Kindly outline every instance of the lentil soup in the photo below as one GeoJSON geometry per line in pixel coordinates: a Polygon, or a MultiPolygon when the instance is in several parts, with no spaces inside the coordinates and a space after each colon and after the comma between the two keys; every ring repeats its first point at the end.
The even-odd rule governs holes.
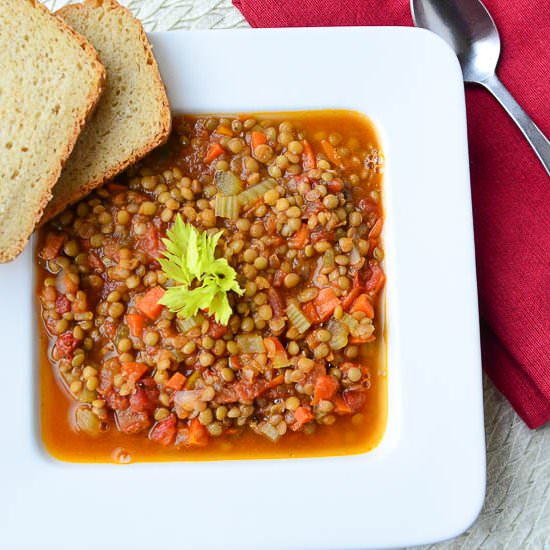
{"type": "Polygon", "coordinates": [[[38,308],[41,321],[41,424],[44,443],[53,456],[64,460],[113,462],[319,456],[353,454],[371,450],[380,442],[385,428],[387,409],[383,252],[381,237],[384,216],[381,202],[383,159],[376,131],[366,116],[350,111],[316,111],[310,112],[176,117],[170,142],[41,228],[36,248],[38,308]],[[165,265],[172,239],[180,222],[185,229],[207,239],[221,230],[214,257],[224,260],[240,291],[221,291],[229,311],[226,324],[214,315],[216,301],[188,316],[162,303],[171,291],[197,293],[197,279],[186,289],[165,265]]]}

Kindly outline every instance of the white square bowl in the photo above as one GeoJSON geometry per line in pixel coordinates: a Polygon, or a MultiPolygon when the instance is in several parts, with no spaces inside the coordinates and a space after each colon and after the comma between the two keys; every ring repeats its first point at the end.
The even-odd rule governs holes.
{"type": "Polygon", "coordinates": [[[144,463],[125,466],[60,463],[44,452],[39,433],[38,371],[31,247],[14,263],[0,267],[0,286],[3,388],[0,400],[1,436],[0,469],[0,547],[12,550],[33,548],[200,549],[330,549],[375,548],[419,544],[455,536],[468,527],[478,515],[484,497],[485,464],[476,285],[463,87],[457,59],[442,41],[424,30],[405,28],[308,29],[158,33],[151,36],[174,111],[206,113],[344,108],[362,111],[374,121],[380,132],[387,161],[385,184],[388,318],[389,330],[389,415],[386,433],[380,446],[368,454],[334,458],[234,461],[202,463],[144,463]]]}

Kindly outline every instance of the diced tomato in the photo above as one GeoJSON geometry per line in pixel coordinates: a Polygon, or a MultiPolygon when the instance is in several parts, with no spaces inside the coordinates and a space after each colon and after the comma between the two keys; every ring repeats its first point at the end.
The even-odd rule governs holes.
{"type": "Polygon", "coordinates": [[[313,303],[312,302],[308,302],[303,305],[302,306],[302,310],[303,312],[310,321],[311,323],[316,324],[320,322],[320,319],[316,309],[313,303]]]}
{"type": "Polygon", "coordinates": [[[330,242],[334,240],[334,231],[327,230],[322,226],[317,226],[311,233],[310,240],[312,244],[314,244],[320,241],[328,241],[330,242]]]}
{"type": "Polygon", "coordinates": [[[339,415],[351,414],[352,412],[351,408],[347,405],[343,398],[339,395],[334,395],[331,399],[334,405],[334,412],[339,415]]]}
{"type": "Polygon", "coordinates": [[[238,356],[232,354],[229,358],[229,366],[234,370],[238,370],[242,368],[240,361],[238,356]]]}
{"type": "Polygon", "coordinates": [[[102,273],[103,272],[105,267],[99,256],[94,252],[90,251],[88,254],[88,262],[91,268],[98,272],[102,273]]]}
{"type": "Polygon", "coordinates": [[[156,229],[153,225],[149,225],[147,230],[144,235],[139,238],[136,243],[136,248],[145,252],[149,256],[153,259],[159,257],[159,248],[160,242],[158,233],[156,229]]]}
{"type": "Polygon", "coordinates": [[[288,244],[289,248],[298,249],[300,250],[304,248],[308,242],[309,238],[309,231],[306,225],[302,225],[298,231],[288,240],[288,244]]]}
{"type": "Polygon", "coordinates": [[[105,322],[101,324],[99,328],[101,333],[106,337],[110,339],[111,339],[115,338],[117,331],[118,324],[113,321],[105,321],[105,322]]]}
{"type": "Polygon", "coordinates": [[[283,286],[285,276],[287,275],[281,270],[276,270],[273,277],[273,286],[278,288],[279,287],[283,286]]]}
{"type": "Polygon", "coordinates": [[[129,398],[126,396],[122,396],[111,388],[104,393],[103,392],[102,396],[108,407],[116,411],[128,409],[129,405],[129,398]]]}
{"type": "Polygon", "coordinates": [[[365,290],[373,296],[379,292],[383,286],[385,281],[385,276],[377,261],[372,258],[369,262],[369,266],[371,273],[369,278],[365,284],[365,290]]]}
{"type": "Polygon", "coordinates": [[[133,434],[141,432],[149,428],[151,424],[151,421],[148,415],[144,412],[135,412],[129,409],[124,410],[118,410],[115,412],[115,416],[119,430],[127,434],[133,434]]]}
{"type": "Polygon", "coordinates": [[[134,383],[138,381],[148,370],[148,366],[143,363],[131,362],[127,362],[122,365],[121,370],[126,377],[129,382],[134,383]]]}
{"type": "Polygon", "coordinates": [[[55,344],[55,355],[59,358],[65,358],[72,359],[73,354],[74,350],[78,347],[78,341],[74,337],[71,331],[66,331],[59,336],[55,344]]]}
{"type": "Polygon", "coordinates": [[[198,418],[195,418],[191,420],[189,428],[189,438],[188,442],[189,446],[203,446],[207,445],[209,437],[206,427],[201,424],[198,418]]]}
{"type": "Polygon", "coordinates": [[[58,295],[56,299],[55,306],[55,310],[58,314],[62,315],[69,312],[71,309],[71,303],[65,295],[58,295]]]}
{"type": "Polygon", "coordinates": [[[157,405],[158,401],[159,391],[156,384],[152,378],[148,378],[138,383],[138,388],[135,393],[130,395],[129,400],[130,409],[135,412],[140,412],[153,413],[157,405]]]}
{"type": "Polygon", "coordinates": [[[352,305],[353,303],[363,290],[364,289],[358,286],[354,286],[348,295],[347,295],[341,300],[341,304],[343,308],[343,309],[347,311],[352,305]]]}
{"type": "Polygon", "coordinates": [[[383,218],[378,218],[377,220],[369,232],[368,237],[370,239],[376,239],[380,234],[382,230],[383,224],[383,218]]]}
{"type": "Polygon", "coordinates": [[[293,424],[290,426],[293,431],[297,431],[304,425],[309,422],[313,420],[314,416],[310,408],[306,406],[299,406],[294,412],[294,416],[295,420],[293,424]]]}
{"type": "Polygon", "coordinates": [[[317,404],[322,400],[330,400],[336,392],[338,388],[339,384],[337,379],[331,375],[324,375],[318,377],[315,385],[313,398],[312,402],[315,406],[317,404]]]}
{"type": "MultiPolygon", "coordinates": [[[[265,222],[266,231],[268,235],[274,235],[276,234],[277,226],[277,220],[276,215],[272,214],[267,217],[267,219],[265,222]]],[[[274,244],[273,241],[272,244],[274,244]]]]}
{"type": "Polygon", "coordinates": [[[127,314],[126,319],[131,335],[137,338],[142,338],[145,324],[145,320],[142,315],[138,314],[127,314]]]}
{"type": "Polygon", "coordinates": [[[332,193],[336,193],[340,192],[344,189],[344,185],[342,181],[340,179],[334,178],[334,179],[328,182],[327,185],[328,190],[332,193]]]}
{"type": "Polygon", "coordinates": [[[110,389],[111,389],[114,383],[114,378],[116,374],[120,373],[120,364],[117,358],[113,358],[102,362],[99,371],[99,383],[98,390],[100,393],[104,393],[110,389]]]}
{"type": "Polygon", "coordinates": [[[284,354],[286,357],[286,351],[284,347],[280,341],[277,337],[267,337],[263,339],[263,340],[266,351],[268,357],[272,358],[277,355],[284,354]]]}
{"type": "Polygon", "coordinates": [[[240,381],[224,387],[222,389],[216,397],[216,400],[220,403],[233,403],[238,401],[247,402],[251,402],[267,390],[267,383],[264,381],[258,381],[250,382],[240,381]]]}
{"type": "Polygon", "coordinates": [[[221,338],[228,332],[228,327],[220,324],[210,319],[209,324],[208,335],[215,339],[221,338]]]}
{"type": "Polygon", "coordinates": [[[159,286],[155,286],[146,293],[135,300],[136,306],[141,312],[152,320],[156,320],[161,314],[164,306],[158,303],[164,294],[164,289],[159,286]]]}
{"type": "Polygon", "coordinates": [[[40,253],[40,257],[45,260],[52,260],[58,257],[65,240],[65,236],[63,234],[47,233],[45,244],[40,253]]]}
{"type": "Polygon", "coordinates": [[[343,399],[346,405],[350,408],[352,413],[356,413],[363,407],[366,402],[367,398],[367,390],[363,388],[357,389],[350,389],[344,390],[343,394],[343,399]]]}
{"type": "Polygon", "coordinates": [[[162,445],[167,446],[174,442],[176,435],[176,425],[177,423],[176,416],[172,414],[167,418],[156,423],[149,435],[150,439],[159,443],[162,445]]]}
{"type": "Polygon", "coordinates": [[[279,318],[283,316],[285,312],[285,306],[283,300],[278,291],[274,287],[270,287],[267,291],[269,303],[273,311],[273,318],[279,318]]]}
{"type": "Polygon", "coordinates": [[[330,318],[336,307],[340,305],[340,301],[332,288],[322,288],[316,298],[313,301],[318,315],[321,322],[325,321],[330,318]]]}

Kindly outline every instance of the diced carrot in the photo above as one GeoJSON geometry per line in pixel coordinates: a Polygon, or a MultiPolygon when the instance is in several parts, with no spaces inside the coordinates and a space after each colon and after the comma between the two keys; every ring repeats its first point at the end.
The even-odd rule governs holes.
{"type": "Polygon", "coordinates": [[[251,133],[251,148],[253,152],[256,148],[258,146],[266,143],[267,139],[266,135],[263,132],[253,131],[251,133]]]}
{"type": "Polygon", "coordinates": [[[220,144],[216,142],[209,144],[209,146],[204,160],[207,164],[211,162],[224,153],[224,150],[220,144]]]}
{"type": "Polygon", "coordinates": [[[295,422],[291,426],[291,430],[295,431],[299,430],[303,425],[313,420],[314,416],[310,408],[306,406],[299,406],[294,412],[295,422]]]}
{"type": "Polygon", "coordinates": [[[131,335],[137,338],[142,338],[144,326],[145,324],[145,320],[142,315],[138,314],[127,314],[126,319],[131,335]]]}
{"type": "Polygon", "coordinates": [[[115,183],[108,183],[106,186],[109,191],[114,192],[127,191],[128,187],[127,186],[115,183]]]}
{"type": "Polygon", "coordinates": [[[145,374],[148,369],[147,365],[141,363],[131,362],[123,363],[121,367],[121,371],[126,377],[129,381],[134,383],[140,379],[145,374]]]}
{"type": "Polygon", "coordinates": [[[363,289],[360,287],[354,287],[349,294],[342,299],[341,304],[344,310],[347,311],[353,304],[356,299],[361,293],[363,289]]]}
{"type": "Polygon", "coordinates": [[[316,169],[316,161],[315,156],[313,150],[311,146],[307,140],[302,140],[303,150],[302,156],[303,164],[304,169],[316,169]]]}
{"type": "Polygon", "coordinates": [[[342,166],[341,160],[338,156],[334,147],[329,141],[325,140],[321,140],[321,145],[325,154],[329,160],[329,161],[338,166],[342,166]]]}
{"type": "Polygon", "coordinates": [[[351,414],[352,410],[351,409],[340,395],[334,395],[331,400],[334,405],[334,412],[340,415],[351,414]]]}
{"type": "Polygon", "coordinates": [[[280,385],[284,383],[284,375],[281,374],[274,377],[267,385],[267,389],[271,389],[280,385]]]}
{"type": "Polygon", "coordinates": [[[332,288],[325,288],[320,291],[318,295],[313,302],[317,311],[319,318],[321,322],[326,321],[332,314],[337,306],[340,305],[340,301],[332,288]]]}
{"type": "Polygon", "coordinates": [[[304,248],[308,242],[309,238],[309,230],[307,225],[302,225],[298,231],[288,240],[288,244],[289,248],[295,249],[299,249],[299,250],[304,248]]]}
{"type": "Polygon", "coordinates": [[[55,259],[58,255],[63,245],[66,237],[62,234],[48,233],[46,237],[46,241],[44,246],[40,254],[41,258],[45,260],[51,260],[55,259]]]}
{"type": "Polygon", "coordinates": [[[353,303],[351,307],[351,312],[361,311],[365,313],[368,318],[373,319],[374,317],[374,309],[367,294],[360,294],[353,303]]]}
{"type": "Polygon", "coordinates": [[[328,400],[332,398],[336,391],[338,387],[338,382],[336,378],[331,375],[321,375],[316,379],[312,404],[316,405],[322,400],[328,400]]]}
{"type": "Polygon", "coordinates": [[[160,315],[164,306],[158,303],[164,294],[164,289],[159,286],[155,286],[146,293],[135,300],[136,306],[141,312],[152,320],[156,320],[160,315]]]}
{"type": "Polygon", "coordinates": [[[328,182],[327,185],[328,190],[332,193],[337,193],[342,191],[344,187],[344,186],[343,182],[339,179],[335,178],[334,179],[328,182]]]}
{"type": "Polygon", "coordinates": [[[178,391],[182,389],[187,379],[184,375],[179,372],[175,372],[166,383],[164,386],[173,390],[178,391]]]}
{"type": "Polygon", "coordinates": [[[369,239],[373,239],[377,238],[380,234],[382,230],[383,224],[383,218],[378,218],[377,220],[369,232],[368,237],[369,239]]]}
{"type": "Polygon", "coordinates": [[[192,446],[206,446],[208,442],[208,432],[205,426],[202,425],[197,417],[191,420],[189,428],[189,438],[188,443],[192,446]]]}
{"type": "Polygon", "coordinates": [[[226,136],[231,137],[233,136],[233,132],[228,128],[225,126],[220,125],[216,128],[215,133],[226,136]]]}
{"type": "Polygon", "coordinates": [[[320,319],[316,309],[313,303],[312,302],[308,302],[303,305],[302,306],[302,310],[303,312],[310,321],[311,323],[316,324],[320,322],[320,319]]]}

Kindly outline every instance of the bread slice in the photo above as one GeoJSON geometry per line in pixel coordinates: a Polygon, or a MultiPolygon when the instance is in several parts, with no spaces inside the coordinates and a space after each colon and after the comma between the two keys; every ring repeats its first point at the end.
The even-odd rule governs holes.
{"type": "Polygon", "coordinates": [[[89,0],[81,4],[67,5],[56,13],[93,44],[107,70],[107,83],[105,91],[91,119],[85,128],[54,189],[53,198],[46,210],[44,221],[48,220],[133,163],[167,139],[170,132],[171,118],[169,103],[151,48],[140,22],[126,9],[113,0],[89,0]]]}
{"type": "Polygon", "coordinates": [[[89,43],[39,3],[32,0],[0,0],[0,263],[12,260],[22,251],[51,196],[51,191],[88,115],[100,96],[105,74],[96,52],[89,43]]]}

